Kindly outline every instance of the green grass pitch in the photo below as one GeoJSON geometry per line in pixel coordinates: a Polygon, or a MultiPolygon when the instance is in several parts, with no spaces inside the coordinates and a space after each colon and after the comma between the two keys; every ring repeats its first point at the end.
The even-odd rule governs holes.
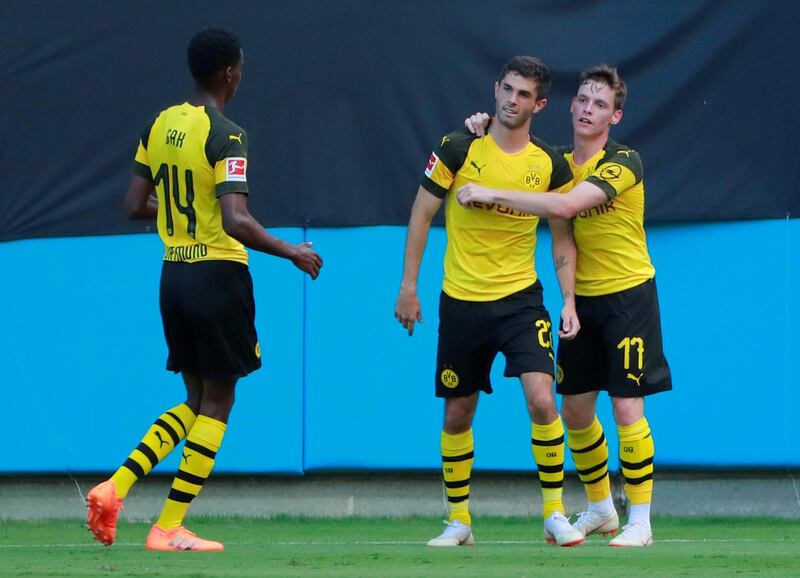
{"type": "Polygon", "coordinates": [[[790,520],[714,518],[658,518],[654,520],[655,543],[651,548],[633,549],[609,548],[603,539],[591,536],[584,545],[569,549],[544,544],[540,521],[520,518],[477,517],[472,521],[477,544],[474,548],[430,549],[424,543],[444,528],[439,519],[417,517],[396,519],[333,519],[299,518],[256,519],[234,518],[193,518],[188,525],[200,535],[224,542],[225,553],[150,553],[142,548],[149,524],[121,521],[116,544],[108,549],[93,541],[80,520],[0,521],[0,576],[75,576],[298,577],[386,578],[413,577],[483,577],[584,576],[800,576],[800,523],[790,520]]]}

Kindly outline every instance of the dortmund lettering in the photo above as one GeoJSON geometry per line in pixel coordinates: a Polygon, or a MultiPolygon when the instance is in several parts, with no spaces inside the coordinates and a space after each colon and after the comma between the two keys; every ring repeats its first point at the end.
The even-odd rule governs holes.
{"type": "Polygon", "coordinates": [[[201,243],[199,244],[184,246],[174,246],[166,247],[165,250],[164,261],[182,262],[205,258],[208,254],[208,246],[201,243]]]}

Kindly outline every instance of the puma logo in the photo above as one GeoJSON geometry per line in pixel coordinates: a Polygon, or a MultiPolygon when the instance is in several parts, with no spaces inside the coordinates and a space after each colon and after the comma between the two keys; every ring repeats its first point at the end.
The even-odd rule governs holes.
{"type": "Polygon", "coordinates": [[[470,160],[470,165],[476,169],[480,178],[481,175],[481,171],[486,165],[486,163],[480,166],[473,160],[471,162],[470,160]]]}
{"type": "Polygon", "coordinates": [[[636,376],[631,373],[627,373],[627,378],[632,380],[636,382],[638,387],[639,385],[640,387],[640,379],[643,377],[644,373],[643,372],[636,376]]]}
{"type": "Polygon", "coordinates": [[[164,440],[163,439],[159,431],[155,431],[154,433],[155,437],[157,437],[159,441],[159,449],[164,445],[168,445],[168,442],[164,440]]]}
{"type": "Polygon", "coordinates": [[[188,461],[189,457],[193,454],[187,454],[185,450],[184,450],[182,454],[182,458],[188,465],[188,461]]]}
{"type": "Polygon", "coordinates": [[[235,140],[242,144],[242,140],[241,139],[242,133],[239,133],[239,135],[229,135],[229,140],[235,140]]]}

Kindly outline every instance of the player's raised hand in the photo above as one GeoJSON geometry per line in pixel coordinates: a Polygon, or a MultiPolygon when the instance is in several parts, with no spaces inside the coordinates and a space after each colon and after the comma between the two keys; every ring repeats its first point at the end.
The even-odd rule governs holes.
{"type": "Polygon", "coordinates": [[[409,336],[413,335],[415,322],[423,323],[420,303],[417,295],[415,291],[407,291],[401,290],[396,303],[395,310],[395,316],[407,331],[409,336]]]}
{"type": "Polygon", "coordinates": [[[457,194],[457,199],[460,205],[467,208],[474,202],[490,203],[495,202],[494,197],[494,193],[492,190],[474,183],[468,183],[458,189],[457,194]]]}
{"type": "Polygon", "coordinates": [[[310,275],[315,280],[318,276],[323,264],[322,258],[311,248],[312,242],[302,242],[297,245],[297,253],[291,259],[294,265],[299,269],[310,275]]]}
{"type": "Polygon", "coordinates": [[[476,113],[465,119],[465,127],[472,133],[479,137],[485,136],[486,133],[491,120],[490,116],[486,113],[476,113]]]}

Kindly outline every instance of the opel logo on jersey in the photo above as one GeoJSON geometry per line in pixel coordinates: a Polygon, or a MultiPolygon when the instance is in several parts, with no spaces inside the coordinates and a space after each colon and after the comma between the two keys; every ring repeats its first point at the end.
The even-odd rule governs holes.
{"type": "Polygon", "coordinates": [[[453,370],[449,369],[444,369],[440,376],[440,380],[443,385],[448,388],[452,389],[457,387],[459,383],[459,377],[453,370]]]}
{"type": "Polygon", "coordinates": [[[618,180],[622,173],[622,166],[617,164],[610,164],[602,167],[600,173],[601,178],[608,181],[618,180]]]}
{"type": "Polygon", "coordinates": [[[523,183],[526,189],[531,190],[535,190],[541,186],[542,182],[542,178],[537,171],[530,171],[525,175],[523,183]]]}

